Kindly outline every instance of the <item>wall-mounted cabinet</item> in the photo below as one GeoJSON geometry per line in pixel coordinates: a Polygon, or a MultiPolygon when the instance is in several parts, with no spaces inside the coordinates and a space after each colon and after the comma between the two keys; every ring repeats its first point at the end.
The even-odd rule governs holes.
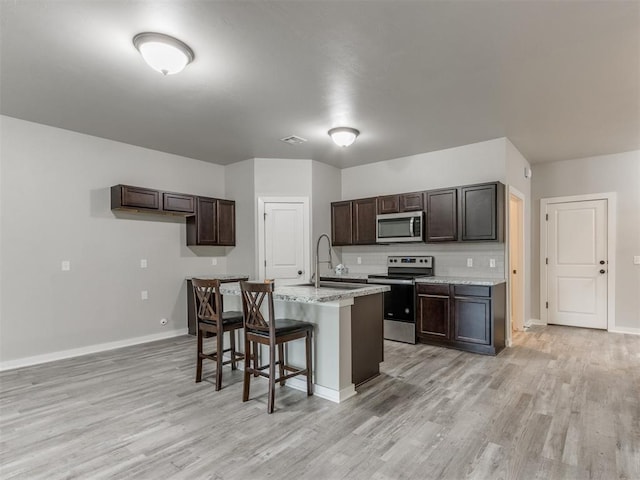
{"type": "Polygon", "coordinates": [[[458,193],[456,188],[431,191],[425,192],[426,213],[426,236],[425,240],[428,242],[449,242],[458,240],[458,193]]]}
{"type": "Polygon", "coordinates": [[[504,185],[498,182],[484,184],[459,187],[460,205],[460,241],[503,241],[504,235],[504,185]]]}
{"type": "Polygon", "coordinates": [[[196,197],[196,212],[195,216],[187,218],[187,245],[197,245],[230,246],[235,245],[235,202],[231,201],[205,197],[196,197]]]}
{"type": "Polygon", "coordinates": [[[376,244],[376,220],[377,206],[376,197],[371,198],[359,199],[349,201],[333,202],[331,205],[332,229],[332,244],[336,246],[376,244]]]}
{"type": "Polygon", "coordinates": [[[163,191],[140,187],[125,185],[116,185],[111,187],[111,209],[129,211],[183,216],[187,217],[187,245],[202,245],[231,246],[235,245],[235,201],[203,197],[199,197],[188,194],[163,191]]]}
{"type": "Polygon", "coordinates": [[[424,209],[423,196],[423,192],[413,192],[411,193],[397,194],[377,197],[377,213],[380,214],[397,213],[413,211],[419,211],[424,209]]]}
{"type": "Polygon", "coordinates": [[[502,283],[494,286],[434,284],[420,284],[416,285],[417,297],[417,311],[416,334],[419,342],[450,347],[471,352],[496,355],[505,347],[506,291],[506,284],[502,283]]]}

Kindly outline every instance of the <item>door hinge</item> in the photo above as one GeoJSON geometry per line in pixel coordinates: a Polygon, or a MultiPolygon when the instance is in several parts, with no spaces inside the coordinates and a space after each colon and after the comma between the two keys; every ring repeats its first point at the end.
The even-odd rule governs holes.
{"type": "Polygon", "coordinates": [[[545,214],[545,219],[547,222],[549,218],[548,214],[549,213],[545,214]]]}
{"type": "Polygon", "coordinates": [[[546,305],[546,309],[550,308],[549,307],[549,304],[547,300],[546,305]]]}
{"type": "Polygon", "coordinates": [[[264,264],[265,268],[267,266],[267,262],[265,259],[264,264]]]}
{"type": "Polygon", "coordinates": [[[264,213],[263,215],[263,219],[266,220],[267,213],[264,213]]]}
{"type": "Polygon", "coordinates": [[[546,265],[548,265],[548,257],[546,257],[545,262],[546,265]]]}

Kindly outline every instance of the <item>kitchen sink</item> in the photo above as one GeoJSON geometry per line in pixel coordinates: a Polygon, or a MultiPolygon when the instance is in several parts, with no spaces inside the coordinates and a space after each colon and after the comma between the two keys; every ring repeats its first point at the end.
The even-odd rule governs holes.
{"type": "MultiPolygon", "coordinates": [[[[344,290],[353,290],[362,288],[368,286],[365,284],[353,284],[338,282],[331,282],[321,281],[319,288],[327,289],[344,290]]],[[[304,283],[302,284],[296,284],[290,286],[296,286],[313,287],[316,285],[313,283],[304,283]]]]}

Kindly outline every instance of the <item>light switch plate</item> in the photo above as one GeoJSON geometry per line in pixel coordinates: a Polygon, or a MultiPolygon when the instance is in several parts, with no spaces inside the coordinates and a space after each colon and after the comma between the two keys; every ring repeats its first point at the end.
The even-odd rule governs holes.
{"type": "Polygon", "coordinates": [[[489,262],[489,266],[490,268],[494,268],[496,267],[496,263],[495,259],[490,259],[489,262]]]}
{"type": "Polygon", "coordinates": [[[473,267],[473,259],[471,258],[467,258],[467,267],[473,267]]]}
{"type": "Polygon", "coordinates": [[[70,262],[69,260],[65,260],[61,262],[61,270],[64,271],[70,271],[70,262]]]}
{"type": "Polygon", "coordinates": [[[212,258],[211,260],[211,264],[212,266],[216,266],[217,264],[217,258],[212,258]]]}
{"type": "Polygon", "coordinates": [[[140,268],[144,269],[147,268],[147,260],[145,259],[141,259],[140,262],[140,268]]]}
{"type": "Polygon", "coordinates": [[[639,265],[640,265],[640,256],[634,256],[634,264],[639,265]]]}
{"type": "Polygon", "coordinates": [[[362,262],[362,261],[361,257],[357,257],[357,264],[361,264],[362,262]]]}
{"type": "Polygon", "coordinates": [[[148,291],[144,290],[142,291],[141,292],[141,300],[147,300],[148,298],[148,291]]]}

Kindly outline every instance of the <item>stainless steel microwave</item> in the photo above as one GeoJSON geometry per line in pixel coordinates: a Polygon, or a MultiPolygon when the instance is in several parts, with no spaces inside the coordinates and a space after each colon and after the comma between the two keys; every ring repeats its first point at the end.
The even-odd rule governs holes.
{"type": "Polygon", "coordinates": [[[417,211],[415,212],[410,212],[390,214],[381,214],[376,216],[376,243],[382,243],[415,242],[422,242],[424,238],[423,232],[424,226],[424,211],[417,211]]]}

